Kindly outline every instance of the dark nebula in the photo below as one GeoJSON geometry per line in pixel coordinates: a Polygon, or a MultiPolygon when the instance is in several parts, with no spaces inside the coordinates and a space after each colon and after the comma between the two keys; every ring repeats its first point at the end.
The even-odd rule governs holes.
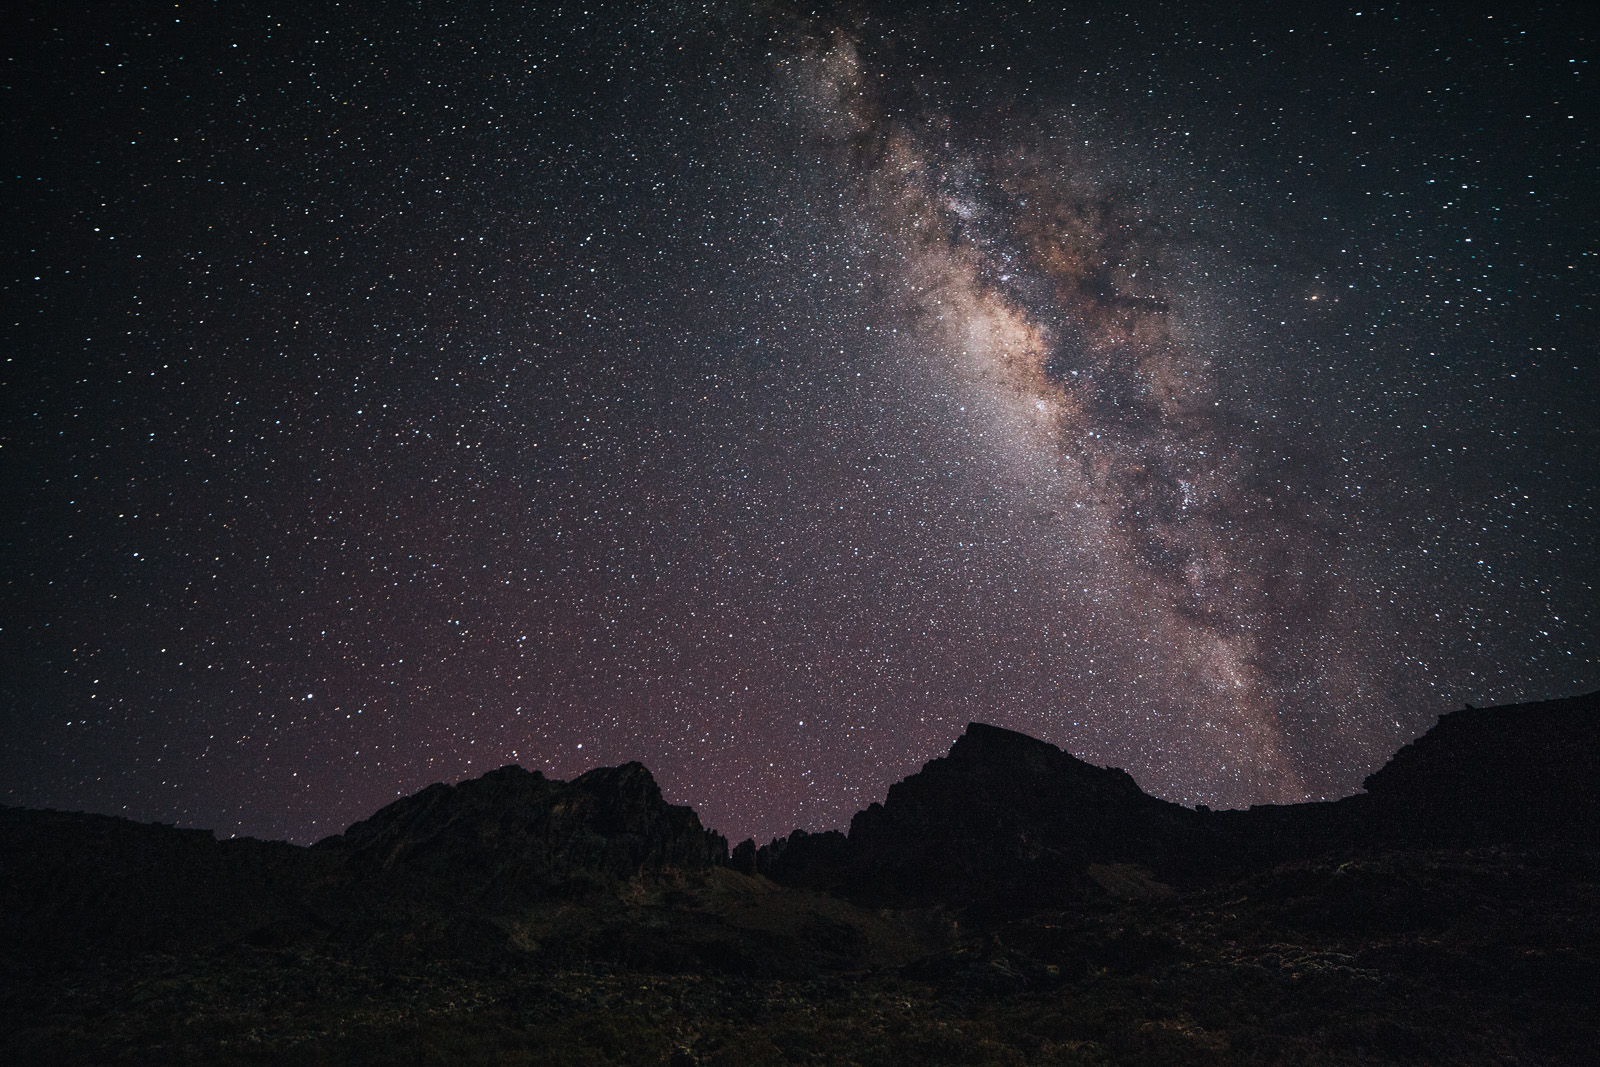
{"type": "Polygon", "coordinates": [[[307,841],[335,832],[400,794],[515,763],[561,778],[634,759],[731,839],[839,826],[979,719],[1041,737],[1170,799],[1219,807],[1342,796],[1443,711],[1600,689],[1595,597],[1597,428],[1594,17],[1580,4],[1470,14],[1453,8],[1291,11],[1280,5],[977,5],[911,15],[870,4],[409,5],[383,14],[324,4],[261,9],[130,4],[88,18],[42,3],[14,17],[6,79],[5,557],[0,800],[307,841]]]}

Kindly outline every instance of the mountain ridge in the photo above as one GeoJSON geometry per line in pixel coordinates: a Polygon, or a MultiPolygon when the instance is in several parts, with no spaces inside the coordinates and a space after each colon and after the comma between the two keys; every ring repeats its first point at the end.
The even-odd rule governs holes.
{"type": "Polygon", "coordinates": [[[1368,792],[1333,801],[1222,811],[1192,809],[1147,795],[1125,771],[1097,767],[1035,737],[974,721],[953,745],[854,817],[848,833],[798,831],[759,847],[749,839],[733,850],[687,806],[666,804],[650,770],[638,763],[594,769],[567,783],[510,765],[455,785],[434,784],[309,847],[247,839],[215,840],[210,833],[95,815],[0,807],[0,859],[8,866],[6,940],[35,943],[41,929],[112,930],[120,914],[130,945],[256,927],[339,924],[339,917],[402,900],[448,899],[489,906],[582,890],[583,884],[724,867],[790,887],[823,890],[864,905],[904,907],[988,903],[1026,909],[1103,892],[1090,867],[1130,864],[1165,882],[1191,885],[1273,863],[1351,849],[1486,844],[1570,836],[1600,829],[1600,692],[1563,700],[1450,712],[1367,779],[1368,792]],[[75,908],[94,916],[88,924],[61,921],[75,908]],[[166,921],[156,921],[163,901],[180,901],[166,921]]]}
{"type": "Polygon", "coordinates": [[[927,1062],[1145,1064],[1590,1063],[1594,1042],[1592,1006],[1600,996],[1600,797],[1600,693],[1568,701],[1449,714],[1369,779],[1369,792],[1337,801],[1209,813],[1146,796],[1123,771],[1096,767],[1035,738],[980,723],[839,830],[728,846],[687,807],[668,804],[642,764],[596,769],[565,783],[514,766],[407,796],[308,848],[86,814],[0,808],[0,1061],[25,1063],[393,1063],[754,1064],[904,1062],[908,1050],[941,1050],[927,1062]]]}
{"type": "Polygon", "coordinates": [[[1097,767],[1029,735],[974,721],[945,755],[891,786],[886,798],[854,816],[848,834],[798,832],[761,846],[745,841],[734,850],[734,866],[790,884],[832,889],[862,901],[905,903],[1015,897],[1024,905],[1095,890],[1083,877],[1093,863],[1132,863],[1152,869],[1164,877],[1189,882],[1299,856],[1360,847],[1489,844],[1526,836],[1546,838],[1600,827],[1600,692],[1565,699],[1449,712],[1365,780],[1367,791],[1337,800],[1225,810],[1193,809],[1147,795],[1125,771],[1097,767]]]}

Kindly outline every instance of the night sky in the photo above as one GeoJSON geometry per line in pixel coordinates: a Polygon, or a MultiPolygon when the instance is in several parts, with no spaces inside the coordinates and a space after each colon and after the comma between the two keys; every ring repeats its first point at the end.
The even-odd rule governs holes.
{"type": "Polygon", "coordinates": [[[1443,711],[1599,689],[1596,512],[1600,459],[1595,20],[1587,5],[1403,6],[1056,4],[807,7],[779,4],[180,4],[34,5],[8,18],[4,111],[0,803],[88,810],[303,842],[336,832],[399,795],[515,762],[560,778],[633,759],[732,839],[838,826],[980,719],[1041,737],[1174,800],[1220,807],[1342,796],[1443,711]]]}

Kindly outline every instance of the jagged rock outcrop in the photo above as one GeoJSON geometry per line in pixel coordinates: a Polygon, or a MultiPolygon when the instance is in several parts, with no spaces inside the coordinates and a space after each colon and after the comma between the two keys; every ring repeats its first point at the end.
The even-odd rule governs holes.
{"type": "Polygon", "coordinates": [[[266,946],[322,935],[357,944],[396,936],[396,928],[429,930],[443,922],[438,939],[465,951],[467,941],[502,944],[506,936],[484,918],[494,907],[670,869],[698,870],[726,863],[726,841],[703,827],[691,808],[667,804],[646,767],[635,763],[593,770],[568,784],[511,766],[455,786],[438,784],[391,804],[342,834],[309,848],[247,839],[218,841],[209,833],[98,815],[0,808],[0,951],[41,959],[53,953],[167,951],[244,942],[266,946]]]}
{"type": "Polygon", "coordinates": [[[590,771],[569,783],[546,778],[541,773],[508,766],[454,786],[438,784],[393,803],[339,835],[316,844],[316,851],[341,854],[356,881],[406,886],[431,894],[484,902],[536,896],[574,877],[626,878],[667,868],[698,869],[726,863],[727,847],[724,837],[704,828],[692,808],[667,804],[649,770],[637,762],[590,771]]]}

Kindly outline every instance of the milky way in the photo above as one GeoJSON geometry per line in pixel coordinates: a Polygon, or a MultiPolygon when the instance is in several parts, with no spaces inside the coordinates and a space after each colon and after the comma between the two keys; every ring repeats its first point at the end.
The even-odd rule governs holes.
{"type": "MultiPolygon", "coordinates": [[[[1304,787],[1278,721],[1287,713],[1279,681],[1297,665],[1283,663],[1278,635],[1322,622],[1337,537],[1330,519],[1308,513],[1322,502],[1279,484],[1286,443],[1235,424],[1221,406],[1210,360],[1197,352],[1170,297],[1169,220],[1182,209],[1107,186],[1105,168],[1078,156],[1072,125],[1045,115],[1020,133],[999,124],[978,158],[937,143],[943,124],[936,115],[922,137],[874,111],[854,45],[841,36],[828,49],[793,62],[794,80],[821,141],[881,144],[865,192],[904,263],[901,285],[919,357],[943,364],[944,379],[981,414],[972,432],[1013,469],[1006,500],[1043,528],[1027,538],[1042,567],[1029,578],[1055,606],[1055,634],[1040,641],[1067,650],[1117,644],[1113,699],[1134,700],[1184,721],[1183,781],[1247,777],[1254,797],[1300,798],[1304,787]],[[1092,604],[1118,605],[1100,614],[1092,604]]],[[[1343,703],[1354,693],[1324,694],[1343,703]]]]}
{"type": "Polygon", "coordinates": [[[632,759],[735,838],[841,825],[977,719],[1016,728],[1133,775],[1154,794],[1218,807],[1341,795],[1444,710],[1600,687],[1595,648],[1593,142],[1582,19],[1550,11],[1517,22],[1424,15],[1132,14],[1104,8],[824,16],[779,5],[590,7],[367,24],[330,8],[257,15],[165,8],[90,27],[30,15],[15,133],[5,430],[10,495],[1,799],[311,841],[403,793],[515,762],[562,777],[632,759]]]}

